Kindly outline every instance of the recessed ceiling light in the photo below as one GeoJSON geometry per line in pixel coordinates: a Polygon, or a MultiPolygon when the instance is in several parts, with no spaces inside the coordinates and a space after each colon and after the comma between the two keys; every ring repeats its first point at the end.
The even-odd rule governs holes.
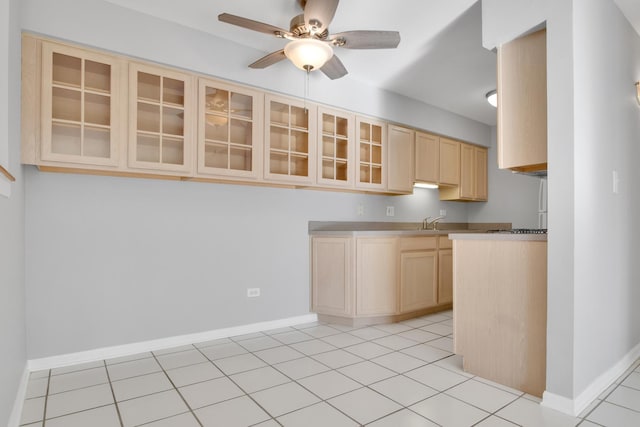
{"type": "Polygon", "coordinates": [[[497,91],[495,90],[491,90],[493,91],[489,91],[486,95],[485,94],[487,102],[494,107],[497,107],[497,91]]]}

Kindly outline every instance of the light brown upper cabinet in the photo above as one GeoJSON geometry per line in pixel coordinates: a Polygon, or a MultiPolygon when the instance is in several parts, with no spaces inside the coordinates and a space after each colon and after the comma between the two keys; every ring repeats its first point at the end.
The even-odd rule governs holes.
{"type": "Polygon", "coordinates": [[[487,201],[487,150],[486,148],[464,143],[459,143],[460,151],[460,158],[459,162],[460,168],[460,182],[458,186],[452,187],[440,187],[440,200],[487,201]]]}
{"type": "Polygon", "coordinates": [[[384,191],[386,188],[386,154],[387,148],[386,123],[378,120],[361,117],[356,117],[356,143],[358,144],[356,150],[356,160],[357,164],[356,175],[356,187],[364,189],[368,189],[384,191]]]}
{"type": "Polygon", "coordinates": [[[416,132],[415,137],[415,181],[425,183],[438,184],[440,177],[440,139],[438,136],[429,134],[422,132],[416,132]]]}
{"type": "MultiPolygon", "coordinates": [[[[21,159],[23,163],[37,165],[41,170],[180,180],[193,180],[293,187],[320,188],[368,193],[411,194],[414,181],[434,183],[446,188],[460,186],[460,142],[376,119],[291,97],[282,96],[206,76],[24,33],[22,37],[21,159]]],[[[481,194],[480,186],[473,194],[481,194]]]]}
{"type": "Polygon", "coordinates": [[[408,194],[412,193],[413,189],[414,173],[414,145],[415,131],[410,129],[394,125],[388,125],[388,138],[387,187],[388,191],[393,192],[408,194]]]}
{"type": "Polygon", "coordinates": [[[259,92],[227,84],[217,81],[201,78],[199,82],[198,149],[198,173],[216,176],[256,179],[261,176],[262,130],[260,119],[261,115],[263,98],[259,92]]]}
{"type": "Polygon", "coordinates": [[[139,169],[184,175],[193,173],[193,155],[195,148],[194,128],[196,117],[196,100],[194,88],[194,77],[184,73],[140,63],[131,63],[129,70],[129,167],[139,169]]]}
{"type": "Polygon", "coordinates": [[[73,167],[97,166],[116,168],[123,157],[121,150],[124,145],[122,135],[122,121],[119,115],[123,109],[121,97],[121,82],[122,62],[113,57],[86,50],[23,36],[22,69],[23,96],[22,103],[23,163],[73,167]]]}
{"type": "Polygon", "coordinates": [[[519,171],[530,171],[547,170],[547,95],[546,72],[546,30],[541,30],[500,46],[497,57],[498,106],[497,125],[498,164],[500,168],[507,168],[519,171]]]}
{"type": "Polygon", "coordinates": [[[318,138],[317,184],[324,186],[350,187],[354,186],[355,166],[354,139],[355,135],[354,128],[355,116],[349,113],[324,107],[318,107],[318,126],[320,130],[318,138]]]}
{"type": "Polygon", "coordinates": [[[439,184],[447,186],[457,186],[460,182],[460,142],[446,138],[441,137],[439,147],[439,184]]]}
{"type": "Polygon", "coordinates": [[[307,105],[301,100],[268,95],[265,98],[265,166],[264,175],[266,180],[311,184],[314,178],[316,108],[315,106],[307,105]]]}

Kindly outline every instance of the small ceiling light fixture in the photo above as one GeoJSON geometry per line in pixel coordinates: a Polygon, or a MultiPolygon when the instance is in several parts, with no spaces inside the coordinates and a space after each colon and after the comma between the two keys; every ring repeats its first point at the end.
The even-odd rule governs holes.
{"type": "Polygon", "coordinates": [[[414,188],[437,189],[440,187],[436,184],[424,183],[417,182],[415,183],[414,184],[414,188]]]}
{"type": "Polygon", "coordinates": [[[640,81],[635,83],[636,89],[636,98],[639,105],[640,105],[640,81]]]}
{"type": "Polygon", "coordinates": [[[494,107],[497,107],[497,92],[496,90],[492,90],[485,94],[487,102],[494,107]]]}
{"type": "Polygon", "coordinates": [[[297,67],[308,72],[320,69],[333,55],[333,50],[328,44],[319,40],[311,38],[305,38],[290,41],[285,47],[284,52],[287,58],[297,67]]]}

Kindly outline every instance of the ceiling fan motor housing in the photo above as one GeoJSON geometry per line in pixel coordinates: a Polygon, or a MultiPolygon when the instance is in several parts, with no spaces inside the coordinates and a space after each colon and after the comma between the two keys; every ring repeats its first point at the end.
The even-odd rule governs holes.
{"type": "MultiPolygon", "coordinates": [[[[290,32],[296,37],[313,37],[321,40],[325,40],[328,36],[328,29],[326,29],[320,33],[314,33],[309,29],[307,28],[304,17],[304,14],[300,14],[291,19],[290,24],[290,32]]],[[[318,20],[317,26],[321,25],[318,20]]]]}

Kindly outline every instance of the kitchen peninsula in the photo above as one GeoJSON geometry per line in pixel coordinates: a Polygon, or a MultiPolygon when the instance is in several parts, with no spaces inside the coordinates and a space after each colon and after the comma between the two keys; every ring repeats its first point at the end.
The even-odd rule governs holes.
{"type": "Polygon", "coordinates": [[[393,322],[451,308],[453,300],[452,242],[448,238],[449,233],[481,232],[495,228],[510,228],[511,224],[463,223],[438,224],[438,229],[423,230],[423,223],[401,222],[309,222],[311,264],[312,309],[321,320],[352,325],[358,325],[393,322]]]}
{"type": "Polygon", "coordinates": [[[463,356],[463,370],[496,382],[540,397],[545,389],[546,379],[546,309],[547,287],[547,234],[473,233],[456,233],[449,236],[453,241],[454,293],[455,306],[454,315],[454,352],[463,356]]]}

